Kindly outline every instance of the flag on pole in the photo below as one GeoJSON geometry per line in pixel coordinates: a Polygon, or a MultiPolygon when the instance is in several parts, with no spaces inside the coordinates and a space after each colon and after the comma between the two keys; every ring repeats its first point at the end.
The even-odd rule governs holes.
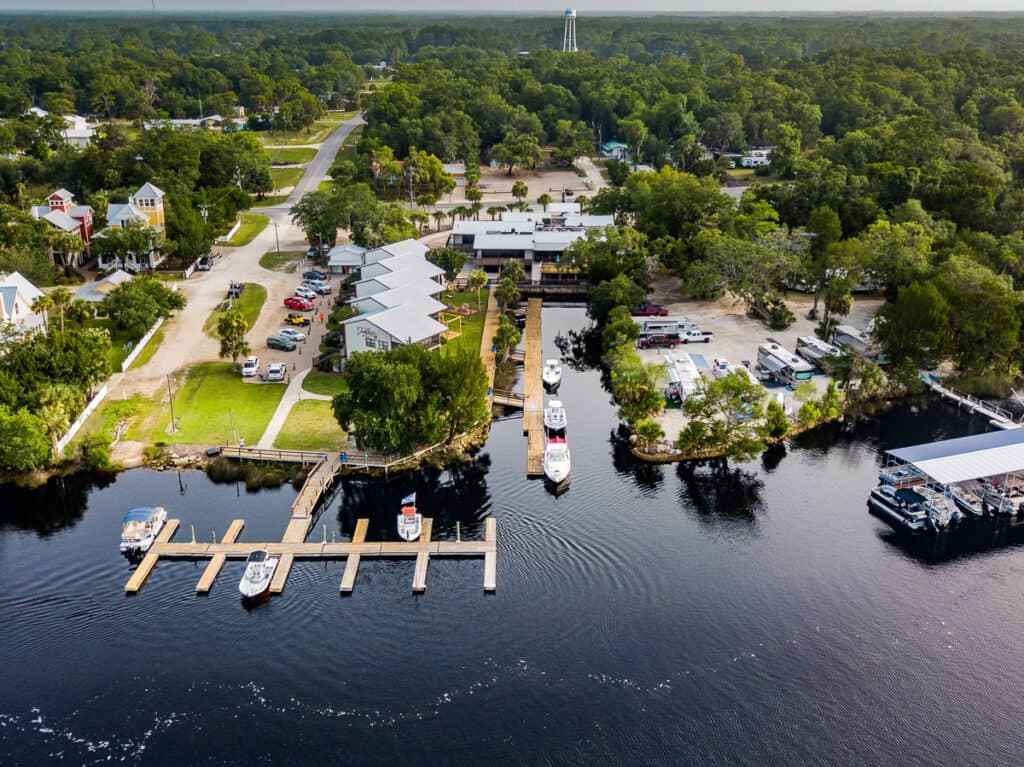
{"type": "Polygon", "coordinates": [[[415,505],[416,497],[416,493],[414,492],[409,495],[404,497],[401,502],[403,506],[406,505],[415,505]]]}

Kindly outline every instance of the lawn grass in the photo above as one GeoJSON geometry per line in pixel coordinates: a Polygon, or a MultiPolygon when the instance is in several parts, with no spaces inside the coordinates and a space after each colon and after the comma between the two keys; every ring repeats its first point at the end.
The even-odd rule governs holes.
{"type": "Polygon", "coordinates": [[[280,165],[303,164],[310,162],[315,156],[317,152],[316,148],[309,147],[289,147],[285,148],[268,149],[267,151],[270,156],[270,161],[271,165],[280,165]]]}
{"type": "MultiPolygon", "coordinates": [[[[245,283],[245,287],[239,299],[234,301],[231,308],[240,311],[249,328],[253,327],[267,298],[267,289],[261,285],[254,283],[245,283]]],[[[226,312],[216,309],[210,315],[204,325],[204,331],[208,336],[216,338],[216,329],[219,318],[226,312]]]]}
{"type": "Polygon", "coordinates": [[[279,253],[276,251],[270,251],[261,256],[259,263],[261,267],[269,270],[290,273],[295,273],[298,263],[305,257],[305,251],[282,251],[279,253]]]}
{"type": "Polygon", "coordinates": [[[151,441],[190,444],[229,444],[240,439],[251,445],[256,444],[266,428],[286,388],[286,384],[248,383],[233,368],[230,362],[208,362],[192,366],[184,378],[178,376],[174,401],[174,412],[178,427],[176,432],[168,434],[169,414],[162,419],[156,432],[151,435],[151,441]]]}
{"type": "Polygon", "coordinates": [[[135,369],[141,367],[151,360],[160,346],[164,338],[164,333],[161,326],[153,335],[131,365],[129,369],[135,369]]]}
{"type": "Polygon", "coordinates": [[[266,131],[258,134],[264,145],[299,146],[311,144],[322,143],[332,131],[336,129],[340,124],[352,118],[356,113],[355,111],[330,113],[316,122],[312,126],[296,131],[266,131]]]}
{"type": "Polygon", "coordinates": [[[247,213],[241,213],[241,225],[232,237],[224,244],[230,247],[240,247],[248,244],[259,234],[265,229],[269,222],[269,218],[265,215],[261,214],[247,213]]]}
{"type": "MultiPolygon", "coordinates": [[[[481,343],[488,296],[487,289],[480,291],[481,310],[472,315],[462,317],[462,324],[461,335],[445,343],[443,349],[447,354],[463,348],[468,348],[479,354],[481,343]]],[[[440,300],[449,305],[457,307],[467,303],[471,308],[477,308],[477,295],[475,290],[462,290],[464,291],[445,292],[440,296],[440,300]]],[[[457,323],[452,323],[453,329],[457,329],[457,323]]]]}
{"type": "Polygon", "coordinates": [[[365,126],[361,125],[355,128],[346,138],[342,145],[339,149],[331,165],[333,165],[345,160],[355,161],[356,147],[365,126]]]}
{"type": "Polygon", "coordinates": [[[293,405],[285,422],[274,443],[274,447],[281,449],[300,450],[326,450],[335,451],[341,448],[350,446],[348,436],[338,424],[333,414],[330,402],[321,400],[302,400],[293,405]]]}
{"type": "Polygon", "coordinates": [[[154,417],[158,415],[161,407],[166,411],[167,407],[155,399],[139,396],[135,396],[127,399],[107,399],[88,419],[73,441],[74,444],[79,444],[96,434],[103,434],[112,439],[120,423],[125,423],[127,428],[120,436],[121,439],[147,441],[153,428],[154,417]]]}
{"type": "Polygon", "coordinates": [[[278,195],[267,195],[261,200],[253,198],[251,206],[253,208],[261,208],[281,205],[286,201],[289,196],[288,194],[280,194],[278,195]]]}
{"type": "Polygon", "coordinates": [[[319,371],[320,370],[311,370],[303,380],[302,387],[306,392],[328,396],[334,396],[348,391],[347,384],[343,376],[319,371]]]}
{"type": "Polygon", "coordinates": [[[293,187],[300,180],[305,172],[305,167],[272,167],[270,171],[275,191],[289,187],[293,187]]]}

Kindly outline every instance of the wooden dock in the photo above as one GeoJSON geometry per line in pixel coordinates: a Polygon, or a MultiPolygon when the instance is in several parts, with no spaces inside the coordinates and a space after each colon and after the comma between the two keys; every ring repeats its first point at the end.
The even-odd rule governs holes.
{"type": "Polygon", "coordinates": [[[271,594],[280,594],[283,590],[295,559],[347,559],[340,587],[340,592],[349,593],[353,590],[360,560],[364,557],[391,558],[416,557],[412,591],[419,593],[425,591],[429,558],[434,557],[484,557],[484,590],[490,592],[496,590],[496,524],[492,517],[485,521],[485,540],[432,541],[432,518],[424,518],[421,538],[413,542],[365,542],[368,519],[359,519],[351,542],[236,542],[244,522],[236,519],[220,542],[171,542],[171,538],[178,528],[179,519],[170,520],[125,586],[126,593],[138,593],[161,557],[169,559],[210,559],[197,586],[197,592],[206,593],[210,590],[226,559],[245,559],[253,550],[264,549],[280,560],[270,587],[271,594]]]}
{"type": "Polygon", "coordinates": [[[988,418],[991,426],[1002,429],[1011,429],[1020,428],[1021,424],[1015,420],[1014,414],[993,403],[981,399],[969,394],[944,386],[933,376],[922,373],[921,378],[928,387],[942,398],[951,401],[975,414],[988,418]]]}
{"type": "MultiPolygon", "coordinates": [[[[488,292],[488,297],[481,341],[480,354],[486,372],[489,392],[493,391],[496,367],[496,357],[493,347],[493,339],[499,325],[498,307],[493,286],[488,292]]],[[[493,399],[489,393],[488,400],[488,409],[493,405],[493,399]]]]}
{"type": "Polygon", "coordinates": [[[541,298],[530,298],[527,303],[524,350],[524,404],[523,427],[528,439],[527,466],[527,477],[543,476],[544,431],[543,424],[544,390],[542,378],[543,363],[542,354],[541,298]]]}
{"type": "Polygon", "coordinates": [[[290,463],[317,464],[327,456],[325,452],[269,449],[265,449],[250,447],[228,446],[220,446],[220,453],[221,457],[243,460],[265,461],[279,463],[290,463]]]}

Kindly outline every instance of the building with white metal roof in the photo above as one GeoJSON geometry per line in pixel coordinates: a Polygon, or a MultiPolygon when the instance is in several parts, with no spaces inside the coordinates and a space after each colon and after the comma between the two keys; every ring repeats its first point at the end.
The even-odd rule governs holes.
{"type": "Polygon", "coordinates": [[[890,461],[910,466],[924,478],[944,485],[989,477],[999,477],[1024,471],[1024,428],[1014,428],[896,449],[887,451],[890,461]]]}
{"type": "Polygon", "coordinates": [[[396,256],[365,264],[360,270],[360,279],[368,279],[382,274],[403,272],[411,275],[417,275],[429,279],[437,280],[443,277],[444,270],[419,255],[396,256]]]}

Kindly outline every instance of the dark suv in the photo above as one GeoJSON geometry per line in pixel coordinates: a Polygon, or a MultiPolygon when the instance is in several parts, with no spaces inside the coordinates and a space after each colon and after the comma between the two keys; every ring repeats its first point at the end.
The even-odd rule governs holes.
{"type": "Polygon", "coordinates": [[[674,337],[661,334],[653,334],[653,335],[642,337],[638,339],[637,344],[638,348],[644,349],[649,348],[657,348],[661,347],[668,348],[675,348],[678,343],[678,339],[674,337]]]}
{"type": "Polygon", "coordinates": [[[286,351],[293,351],[296,347],[295,341],[283,335],[272,335],[267,337],[267,347],[274,349],[278,349],[286,351]]]}

